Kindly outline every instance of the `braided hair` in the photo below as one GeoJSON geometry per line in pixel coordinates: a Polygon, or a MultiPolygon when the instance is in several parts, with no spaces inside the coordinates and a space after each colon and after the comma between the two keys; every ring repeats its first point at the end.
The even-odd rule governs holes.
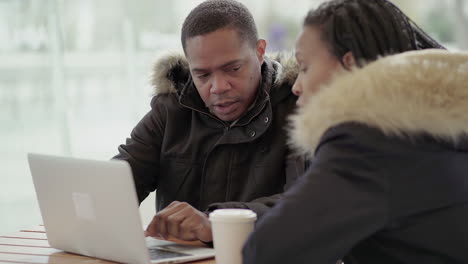
{"type": "Polygon", "coordinates": [[[411,50],[416,50],[433,48],[444,49],[444,47],[428,35],[396,6],[388,0],[331,0],[320,5],[317,9],[309,11],[304,21],[304,26],[318,26],[322,33],[322,37],[325,42],[329,44],[331,53],[344,65],[342,59],[347,52],[351,51],[356,61],[357,65],[361,67],[365,63],[375,60],[380,56],[389,55],[411,50]]]}

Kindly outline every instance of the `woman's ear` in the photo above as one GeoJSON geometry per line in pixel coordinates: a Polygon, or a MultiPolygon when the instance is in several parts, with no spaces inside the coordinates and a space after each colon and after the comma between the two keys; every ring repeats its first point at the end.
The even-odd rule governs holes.
{"type": "Polygon", "coordinates": [[[346,69],[350,69],[356,66],[356,62],[354,56],[351,51],[346,52],[342,58],[343,65],[344,65],[346,69]]]}
{"type": "Polygon", "coordinates": [[[267,42],[265,40],[261,39],[259,39],[256,44],[256,51],[257,57],[261,65],[263,63],[264,59],[265,52],[266,50],[267,42]]]}

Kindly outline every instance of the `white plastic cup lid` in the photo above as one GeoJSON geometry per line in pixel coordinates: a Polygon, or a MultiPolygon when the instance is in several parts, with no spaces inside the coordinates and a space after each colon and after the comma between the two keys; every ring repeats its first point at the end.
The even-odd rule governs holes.
{"type": "Polygon", "coordinates": [[[209,216],[209,220],[211,221],[228,222],[247,222],[254,221],[258,218],[257,217],[256,213],[251,210],[247,209],[217,209],[210,213],[209,216]]]}

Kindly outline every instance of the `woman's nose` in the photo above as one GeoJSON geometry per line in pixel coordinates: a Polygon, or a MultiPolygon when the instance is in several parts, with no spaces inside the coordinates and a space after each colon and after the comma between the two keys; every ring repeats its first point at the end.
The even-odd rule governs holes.
{"type": "Polygon", "coordinates": [[[297,96],[300,96],[302,93],[302,89],[298,81],[296,79],[296,81],[293,86],[292,89],[292,93],[297,96]]]}

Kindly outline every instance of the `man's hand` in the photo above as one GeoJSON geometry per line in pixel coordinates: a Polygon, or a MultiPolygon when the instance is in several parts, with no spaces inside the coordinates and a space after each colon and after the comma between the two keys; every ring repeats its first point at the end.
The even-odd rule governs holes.
{"type": "Polygon", "coordinates": [[[211,225],[207,217],[204,213],[197,210],[187,203],[175,201],[168,206],[156,214],[147,228],[145,235],[155,237],[161,237],[165,239],[172,238],[189,241],[196,240],[200,240],[204,242],[208,242],[212,241],[212,236],[211,225]]]}

